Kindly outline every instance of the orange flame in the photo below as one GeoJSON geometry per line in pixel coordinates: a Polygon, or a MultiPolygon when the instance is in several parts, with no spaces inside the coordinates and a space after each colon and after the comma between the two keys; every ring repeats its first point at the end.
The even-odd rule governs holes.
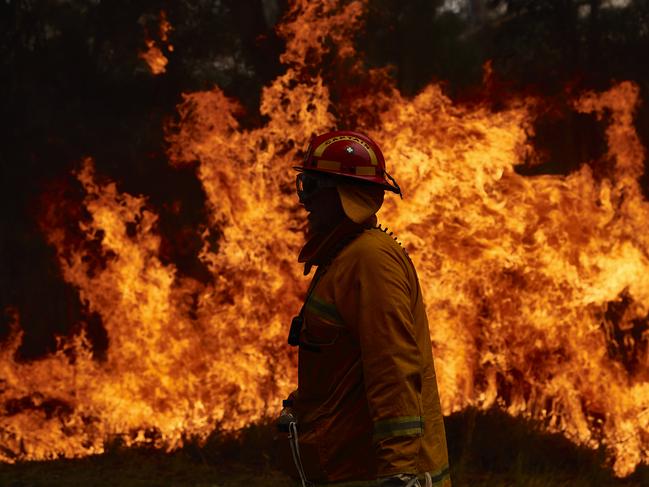
{"type": "MultiPolygon", "coordinates": [[[[152,74],[156,75],[161,74],[166,72],[166,68],[168,61],[167,57],[163,54],[162,50],[153,39],[148,38],[144,41],[148,50],[139,52],[139,57],[147,63],[152,74]]],[[[171,31],[172,27],[166,17],[166,13],[163,11],[160,12],[159,35],[160,41],[169,53],[173,51],[173,45],[169,41],[169,32],[171,31]]]]}
{"type": "MultiPolygon", "coordinates": [[[[551,431],[560,431],[576,442],[593,447],[607,445],[617,474],[629,475],[639,462],[648,462],[649,402],[647,331],[639,325],[649,315],[649,242],[643,230],[649,210],[638,184],[646,156],[632,123],[639,89],[625,81],[602,93],[584,93],[573,102],[576,111],[593,114],[607,125],[609,177],[596,179],[587,163],[569,176],[521,176],[513,168],[534,151],[530,142],[537,99],[519,99],[495,114],[485,106],[456,106],[433,84],[410,100],[386,84],[358,96],[349,107],[374,112],[375,123],[362,127],[382,144],[390,170],[404,189],[404,201],[388,198],[378,217],[396,230],[416,264],[425,294],[443,409],[446,414],[474,405],[484,409],[496,405],[514,415],[543,419],[551,431]]],[[[298,308],[307,283],[294,259],[301,244],[302,210],[296,206],[291,168],[311,134],[336,127],[329,88],[316,68],[328,46],[337,46],[340,56],[354,58],[351,34],[359,28],[363,2],[319,2],[295,1],[280,31],[287,40],[286,72],[263,90],[260,111],[269,120],[261,127],[245,131],[237,122],[240,106],[217,89],[184,95],[179,123],[168,131],[170,162],[176,166],[199,160],[196,171],[206,193],[211,218],[200,257],[215,278],[211,284],[196,283],[160,261],[156,214],[147,207],[146,197],[120,193],[114,183],[99,183],[89,159],[77,174],[86,192],[84,204],[92,220],[80,224],[88,240],[100,240],[106,266],[90,272],[85,251],[67,248],[62,229],[46,227],[50,243],[57,249],[64,278],[78,288],[81,299],[101,317],[110,338],[106,361],[93,360],[83,334],[63,341],[55,355],[26,365],[11,359],[21,337],[17,333],[0,357],[6,413],[1,418],[2,460],[81,456],[102,451],[105,438],[122,434],[128,444],[147,442],[169,449],[180,446],[186,436],[205,438],[216,426],[232,430],[276,412],[279,401],[296,385],[295,354],[286,344],[287,323],[298,308]],[[209,235],[220,231],[219,252],[211,250],[209,235]],[[9,412],[6,404],[22,405],[9,412]]],[[[379,71],[368,74],[372,80],[382,79],[379,71]]]]}

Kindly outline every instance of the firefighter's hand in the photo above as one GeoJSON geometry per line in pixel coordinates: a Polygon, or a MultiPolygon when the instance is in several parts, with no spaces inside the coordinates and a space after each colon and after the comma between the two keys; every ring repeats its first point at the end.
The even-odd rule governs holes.
{"type": "Polygon", "coordinates": [[[282,401],[282,406],[283,408],[276,422],[276,426],[280,432],[289,432],[289,424],[293,422],[297,423],[297,415],[293,408],[294,400],[297,395],[297,390],[291,393],[287,399],[282,401]]]}
{"type": "Polygon", "coordinates": [[[417,475],[413,474],[397,474],[389,477],[382,477],[378,479],[378,486],[383,487],[422,487],[417,478],[417,475]]]}
{"type": "Polygon", "coordinates": [[[285,407],[281,412],[279,417],[276,422],[277,427],[280,432],[289,432],[289,424],[292,422],[297,422],[296,416],[292,408],[285,407]]]}

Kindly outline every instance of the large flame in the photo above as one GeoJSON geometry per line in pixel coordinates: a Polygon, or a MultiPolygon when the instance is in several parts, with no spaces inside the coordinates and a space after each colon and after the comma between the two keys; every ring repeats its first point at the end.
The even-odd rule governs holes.
{"type": "MultiPolygon", "coordinates": [[[[80,456],[103,451],[104,441],[118,434],[129,444],[147,442],[172,450],[187,437],[205,438],[217,426],[231,431],[277,411],[278,403],[296,385],[295,354],[286,344],[287,323],[298,308],[307,283],[296,261],[304,215],[295,200],[291,168],[312,134],[331,129],[351,113],[332,105],[330,89],[318,65],[332,47],[358,71],[351,36],[361,23],[363,2],[294,2],[280,32],[287,39],[286,72],[263,90],[260,111],[268,121],[261,127],[245,131],[236,122],[241,107],[218,89],[184,95],[177,125],[169,128],[169,158],[174,166],[199,161],[196,171],[206,193],[211,219],[208,228],[199,229],[205,242],[200,257],[215,278],[208,285],[181,276],[172,264],[161,263],[155,213],[147,205],[146,197],[120,193],[114,183],[101,182],[88,159],[76,175],[86,191],[84,205],[91,218],[80,225],[88,241],[100,242],[103,265],[91,267],[91,246],[70,247],[61,228],[43,221],[50,243],[57,249],[64,278],[75,286],[90,311],[100,314],[110,342],[105,361],[94,360],[83,334],[61,342],[57,354],[28,364],[12,360],[21,335],[17,332],[0,356],[4,411],[0,420],[0,457],[6,461],[80,456]],[[218,233],[218,252],[210,244],[218,233]]],[[[362,129],[381,142],[390,169],[404,190],[404,201],[388,198],[378,217],[397,232],[415,262],[425,294],[443,409],[446,414],[474,405],[484,409],[495,405],[513,414],[545,420],[549,431],[560,431],[576,442],[593,447],[606,444],[618,475],[630,474],[638,463],[648,461],[649,407],[648,361],[649,241],[643,229],[649,217],[649,206],[637,182],[644,169],[645,153],[632,124],[639,89],[626,81],[602,93],[585,93],[574,100],[574,110],[595,116],[607,125],[609,177],[596,179],[587,163],[569,176],[522,176],[513,169],[533,151],[530,141],[537,99],[519,99],[495,114],[485,106],[456,106],[433,84],[409,100],[387,84],[380,71],[365,73],[376,89],[355,94],[347,109],[372,115],[357,118],[362,129]]]]}

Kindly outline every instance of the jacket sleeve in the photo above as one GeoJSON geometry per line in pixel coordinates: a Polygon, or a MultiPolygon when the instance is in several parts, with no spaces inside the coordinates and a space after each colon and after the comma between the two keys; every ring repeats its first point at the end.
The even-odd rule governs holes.
{"type": "Polygon", "coordinates": [[[422,387],[422,372],[421,357],[417,344],[411,305],[412,282],[409,278],[408,262],[390,250],[378,246],[369,248],[350,259],[351,265],[341,268],[337,276],[336,304],[339,312],[352,333],[359,340],[366,395],[373,427],[373,441],[376,451],[379,477],[399,473],[417,473],[416,463],[423,434],[422,387]]]}

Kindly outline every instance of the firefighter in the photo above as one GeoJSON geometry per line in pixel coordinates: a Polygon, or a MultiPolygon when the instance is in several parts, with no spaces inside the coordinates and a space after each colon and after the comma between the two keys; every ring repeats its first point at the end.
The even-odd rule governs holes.
{"type": "Polygon", "coordinates": [[[445,434],[436,380],[428,324],[418,278],[412,262],[400,244],[377,223],[376,213],[382,205],[385,190],[402,195],[399,186],[385,170],[384,158],[377,144],[366,135],[349,131],[334,131],[313,138],[301,166],[297,167],[296,189],[300,201],[308,212],[307,240],[298,257],[307,276],[313,266],[317,268],[301,311],[291,324],[289,343],[298,347],[298,387],[284,402],[278,425],[290,437],[281,455],[285,468],[303,486],[403,486],[450,487],[450,481],[445,434]]]}

